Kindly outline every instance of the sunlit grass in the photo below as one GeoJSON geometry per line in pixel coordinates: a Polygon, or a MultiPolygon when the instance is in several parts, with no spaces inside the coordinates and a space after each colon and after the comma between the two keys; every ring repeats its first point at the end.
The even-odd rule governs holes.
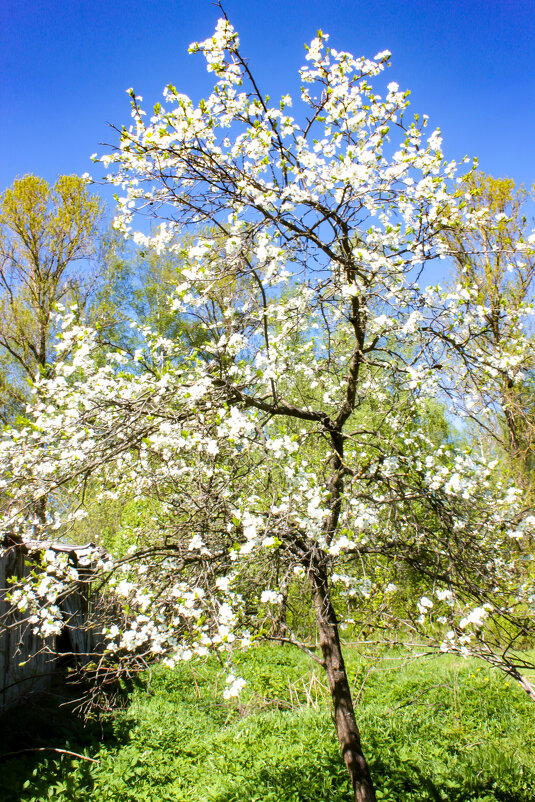
{"type": "MultiPolygon", "coordinates": [[[[224,701],[225,673],[216,661],[183,665],[172,671],[159,666],[134,691],[129,708],[117,714],[113,732],[108,731],[103,742],[69,740],[71,751],[83,751],[99,763],[52,754],[37,761],[35,755],[2,762],[0,797],[7,802],[53,800],[144,802],[285,802],[308,801],[341,802],[350,798],[350,788],[339,753],[330,714],[328,694],[322,676],[305,655],[284,647],[263,647],[235,657],[234,671],[248,681],[238,700],[224,701]]],[[[491,670],[485,664],[445,657],[407,661],[406,655],[389,653],[376,658],[371,664],[349,649],[348,663],[364,745],[378,789],[378,798],[390,802],[449,800],[456,802],[532,802],[535,797],[535,704],[504,675],[491,670]]],[[[60,732],[53,735],[60,747],[60,732]]]]}

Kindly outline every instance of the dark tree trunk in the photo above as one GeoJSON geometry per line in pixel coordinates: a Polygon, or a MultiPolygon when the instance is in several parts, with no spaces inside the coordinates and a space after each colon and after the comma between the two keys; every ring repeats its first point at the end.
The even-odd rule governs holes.
{"type": "Polygon", "coordinates": [[[327,574],[320,556],[316,554],[316,559],[312,558],[309,570],[309,577],[311,583],[322,654],[332,700],[335,725],[344,760],[353,785],[355,802],[376,802],[376,797],[368,766],[362,751],[359,729],[356,722],[351,694],[339,637],[337,617],[331,601],[327,574]]]}

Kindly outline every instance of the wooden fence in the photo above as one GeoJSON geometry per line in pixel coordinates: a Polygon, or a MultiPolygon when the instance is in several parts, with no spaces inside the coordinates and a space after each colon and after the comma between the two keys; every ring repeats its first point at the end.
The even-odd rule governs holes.
{"type": "Polygon", "coordinates": [[[14,537],[5,537],[0,543],[0,712],[15,705],[24,696],[47,687],[61,663],[69,659],[75,659],[83,663],[95,651],[96,635],[89,622],[91,602],[90,597],[89,569],[85,569],[85,577],[58,603],[61,611],[64,624],[61,634],[44,639],[32,632],[33,628],[6,598],[11,581],[24,579],[32,569],[39,568],[39,554],[48,549],[67,554],[73,565],[78,566],[80,559],[87,555],[91,547],[66,545],[50,542],[37,541],[24,543],[14,537]]]}

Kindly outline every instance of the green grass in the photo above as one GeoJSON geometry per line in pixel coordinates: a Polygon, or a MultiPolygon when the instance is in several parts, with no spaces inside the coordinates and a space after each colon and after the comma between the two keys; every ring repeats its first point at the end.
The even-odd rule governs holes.
{"type": "MultiPolygon", "coordinates": [[[[321,802],[340,802],[351,798],[348,780],[339,754],[323,680],[305,656],[288,648],[264,647],[236,657],[236,671],[248,681],[239,702],[223,702],[224,675],[216,661],[184,665],[173,671],[159,667],[133,692],[130,703],[101,733],[95,723],[84,728],[64,714],[57,715],[53,731],[43,735],[44,719],[33,724],[33,744],[71,749],[96,759],[98,763],[52,753],[31,753],[1,762],[0,799],[4,802],[108,802],[321,802]]],[[[384,802],[425,802],[430,799],[457,802],[533,802],[535,797],[535,704],[510,682],[482,665],[446,657],[420,660],[403,666],[401,659],[386,655],[371,668],[350,652],[348,664],[358,703],[357,716],[380,800],[384,802]]],[[[11,726],[22,744],[29,727],[29,712],[19,711],[11,726]]],[[[1,752],[10,751],[4,735],[1,752]]]]}

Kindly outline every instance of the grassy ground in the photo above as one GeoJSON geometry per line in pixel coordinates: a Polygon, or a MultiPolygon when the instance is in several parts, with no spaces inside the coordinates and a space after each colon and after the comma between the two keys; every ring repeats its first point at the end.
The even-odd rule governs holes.
{"type": "MultiPolygon", "coordinates": [[[[5,802],[131,802],[341,802],[350,798],[350,789],[339,754],[322,677],[312,667],[307,657],[287,647],[257,649],[236,658],[236,672],[248,681],[239,701],[223,701],[224,674],[216,661],[181,666],[178,670],[155,669],[132,694],[129,707],[103,726],[92,722],[85,727],[45,699],[26,709],[15,711],[3,721],[0,754],[27,747],[54,747],[84,754],[98,763],[55,752],[30,752],[0,761],[0,801],[5,802]]],[[[402,658],[385,656],[371,666],[350,653],[349,664],[364,745],[378,789],[378,798],[386,802],[425,802],[430,799],[457,802],[535,802],[535,704],[502,675],[491,671],[483,665],[442,657],[403,664],[402,658]]]]}

